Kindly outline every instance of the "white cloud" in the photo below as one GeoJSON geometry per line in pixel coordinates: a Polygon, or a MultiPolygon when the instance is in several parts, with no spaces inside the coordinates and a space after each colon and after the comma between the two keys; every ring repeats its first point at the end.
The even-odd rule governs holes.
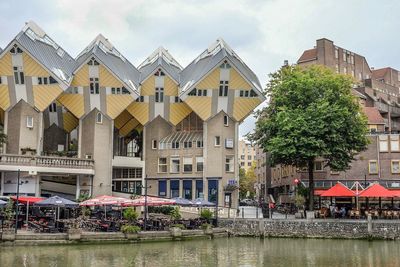
{"type": "MultiPolygon", "coordinates": [[[[400,53],[395,45],[399,40],[397,33],[398,29],[398,20],[396,10],[400,9],[400,1],[386,1],[382,3],[366,0],[345,1],[329,0],[324,1],[306,0],[264,0],[244,1],[224,0],[214,1],[208,0],[198,1],[192,0],[184,1],[174,0],[170,1],[156,0],[66,0],[52,1],[41,0],[28,2],[15,13],[13,0],[2,0],[0,4],[1,15],[0,20],[0,46],[4,47],[17,33],[25,21],[33,19],[54,39],[68,51],[72,56],[76,56],[99,32],[105,36],[136,66],[160,45],[164,46],[184,67],[218,37],[223,37],[231,46],[255,72],[264,86],[268,79],[267,75],[280,67],[285,59],[294,63],[304,50],[312,47],[318,38],[325,37],[333,40],[337,44],[367,57],[371,66],[391,66],[399,68],[400,53]]],[[[251,130],[254,124],[254,120],[251,115],[242,125],[240,131],[242,135],[251,130]]]]}

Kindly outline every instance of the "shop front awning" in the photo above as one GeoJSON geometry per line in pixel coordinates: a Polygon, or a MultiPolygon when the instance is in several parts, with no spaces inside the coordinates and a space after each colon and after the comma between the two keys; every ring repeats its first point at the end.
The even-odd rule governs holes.
{"type": "Polygon", "coordinates": [[[355,192],[351,190],[343,184],[339,182],[338,183],[326,191],[321,194],[321,197],[355,197],[356,195],[356,193],[355,192]]]}

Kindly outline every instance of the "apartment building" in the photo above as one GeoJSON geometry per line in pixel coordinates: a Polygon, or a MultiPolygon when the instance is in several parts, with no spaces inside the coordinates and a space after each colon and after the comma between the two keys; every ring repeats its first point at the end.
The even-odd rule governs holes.
{"type": "Polygon", "coordinates": [[[3,152],[0,156],[1,195],[11,195],[17,192],[17,175],[19,169],[21,180],[19,189],[22,194],[39,196],[60,195],[75,198],[82,194],[94,195],[109,194],[128,196],[143,193],[145,183],[150,195],[165,197],[183,197],[189,199],[201,197],[225,206],[236,206],[238,197],[237,189],[239,168],[236,160],[238,156],[238,126],[264,99],[258,78],[236,53],[221,38],[212,44],[186,67],[182,67],[167,50],[161,47],[156,50],[137,68],[126,59],[110,41],[100,34],[75,58],[70,55],[33,22],[28,22],[22,30],[0,53],[0,123],[8,137],[8,143],[3,145],[3,152]]]}
{"type": "MultiPolygon", "coordinates": [[[[400,179],[399,162],[400,158],[399,141],[400,96],[399,91],[400,82],[399,71],[392,68],[375,69],[370,67],[365,57],[338,46],[328,39],[323,38],[316,41],[316,47],[304,51],[297,62],[299,66],[305,67],[315,64],[327,66],[338,73],[350,75],[354,78],[354,85],[353,92],[358,98],[364,112],[368,119],[368,126],[370,130],[369,138],[371,142],[366,151],[360,153],[352,163],[349,170],[342,172],[335,172],[326,167],[323,159],[317,160],[314,165],[315,189],[324,189],[331,188],[338,180],[350,187],[357,181],[363,184],[378,181],[387,188],[400,188],[400,179]]],[[[308,186],[308,169],[297,169],[291,166],[284,166],[278,165],[267,171],[267,182],[273,190],[275,197],[281,202],[288,202],[293,201],[293,194],[296,179],[300,180],[304,185],[308,186]]]]}
{"type": "Polygon", "coordinates": [[[253,164],[256,160],[256,147],[251,144],[251,143],[244,140],[239,140],[239,154],[238,161],[240,165],[240,169],[241,168],[247,171],[247,170],[251,168],[253,164]]]}

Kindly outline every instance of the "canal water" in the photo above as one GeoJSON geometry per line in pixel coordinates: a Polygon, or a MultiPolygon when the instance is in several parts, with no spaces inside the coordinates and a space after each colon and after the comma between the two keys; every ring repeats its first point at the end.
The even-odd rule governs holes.
{"type": "Polygon", "coordinates": [[[375,241],[374,242],[350,240],[283,239],[234,238],[220,238],[212,240],[202,240],[175,242],[166,242],[131,244],[74,245],[30,246],[0,247],[0,266],[4,267],[25,266],[41,267],[48,266],[56,267],[73,266],[83,267],[90,266],[98,267],[125,266],[155,267],[160,266],[164,267],[173,266],[271,266],[336,266],[383,267],[400,266],[400,242],[394,241],[375,241]]]}

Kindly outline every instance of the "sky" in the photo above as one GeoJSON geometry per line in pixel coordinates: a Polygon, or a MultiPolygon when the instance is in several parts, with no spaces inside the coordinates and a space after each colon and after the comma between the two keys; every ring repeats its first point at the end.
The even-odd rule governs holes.
{"type": "MultiPolygon", "coordinates": [[[[399,29],[400,23],[398,12],[400,8],[400,1],[340,0],[256,0],[249,1],[221,0],[216,1],[202,0],[169,1],[165,0],[59,0],[55,1],[35,0],[27,1],[17,9],[15,0],[0,0],[0,47],[4,48],[23,27],[26,21],[33,20],[55,41],[75,58],[100,32],[136,67],[160,46],[165,47],[182,66],[186,66],[220,36],[224,39],[257,75],[263,87],[268,83],[268,74],[280,68],[284,60],[295,63],[304,50],[313,48],[317,39],[324,37],[334,41],[337,45],[366,57],[370,67],[380,68],[389,66],[400,69],[399,29]]],[[[253,129],[255,121],[254,116],[249,116],[240,126],[241,137],[253,129]]]]}

